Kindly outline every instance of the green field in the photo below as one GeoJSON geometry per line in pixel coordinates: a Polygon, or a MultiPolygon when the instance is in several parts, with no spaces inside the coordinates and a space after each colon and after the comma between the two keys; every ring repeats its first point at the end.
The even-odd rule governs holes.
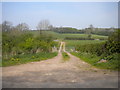
{"type": "MultiPolygon", "coordinates": [[[[82,38],[87,38],[88,35],[84,34],[61,34],[51,31],[42,31],[42,33],[46,35],[50,35],[54,37],[55,38],[62,40],[63,40],[67,37],[71,37],[82,38]]],[[[107,40],[108,36],[96,35],[92,34],[92,37],[90,38],[99,39],[103,39],[107,40]]],[[[35,36],[40,35],[40,32],[38,31],[31,31],[35,36]]]]}
{"type": "MultiPolygon", "coordinates": [[[[42,34],[47,35],[52,35],[50,36],[57,38],[55,37],[60,37],[60,34],[57,33],[52,31],[42,31],[41,30],[42,34]]],[[[40,31],[34,31],[36,30],[33,31],[29,31],[36,36],[39,36],[40,35],[40,31]]]]}
{"type": "MultiPolygon", "coordinates": [[[[51,31],[42,31],[42,33],[44,33],[46,35],[50,35],[54,38],[59,40],[62,41],[66,42],[66,50],[69,51],[71,50],[69,49],[74,49],[75,46],[78,45],[90,44],[97,43],[105,42],[107,40],[108,36],[96,35],[92,35],[92,38],[97,39],[106,39],[104,40],[63,40],[67,37],[74,37],[81,38],[85,38],[89,35],[83,34],[61,34],[51,31]]],[[[38,31],[31,31],[35,36],[37,35],[41,35],[39,33],[41,32],[38,31]]]]}
{"type": "MultiPolygon", "coordinates": [[[[83,38],[87,38],[88,35],[86,34],[61,34],[62,38],[68,37],[72,37],[83,38]]],[[[105,36],[97,35],[92,35],[91,39],[92,38],[97,39],[107,39],[109,37],[105,36]]]]}

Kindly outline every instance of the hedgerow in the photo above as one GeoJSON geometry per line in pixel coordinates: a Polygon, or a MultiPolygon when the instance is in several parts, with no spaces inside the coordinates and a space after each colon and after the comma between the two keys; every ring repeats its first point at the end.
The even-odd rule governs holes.
{"type": "Polygon", "coordinates": [[[75,50],[82,52],[85,52],[98,55],[99,56],[104,55],[102,54],[106,55],[110,55],[114,53],[120,53],[120,35],[119,37],[120,33],[120,30],[116,30],[116,32],[114,32],[110,37],[109,35],[108,41],[100,43],[89,44],[83,45],[79,45],[75,46],[75,50]]]}

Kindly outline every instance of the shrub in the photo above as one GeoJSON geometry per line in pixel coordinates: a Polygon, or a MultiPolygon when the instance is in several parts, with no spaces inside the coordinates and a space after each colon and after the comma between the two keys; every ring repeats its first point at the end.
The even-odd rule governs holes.
{"type": "Polygon", "coordinates": [[[98,55],[99,57],[102,53],[103,55],[104,49],[104,43],[96,43],[94,44],[90,44],[82,45],[78,45],[75,47],[76,51],[84,52],[98,55]]]}
{"type": "Polygon", "coordinates": [[[52,51],[52,47],[57,46],[58,44],[58,42],[54,42],[52,36],[47,34],[43,35],[45,34],[42,34],[38,36],[34,36],[33,33],[29,32],[31,31],[26,32],[22,31],[15,31],[15,34],[13,31],[9,31],[9,33],[7,32],[3,32],[3,45],[2,43],[3,51],[2,49],[3,56],[3,60],[6,59],[7,59],[11,56],[23,54],[27,54],[30,53],[28,54],[36,53],[37,49],[39,48],[41,52],[50,52],[52,51]]]}

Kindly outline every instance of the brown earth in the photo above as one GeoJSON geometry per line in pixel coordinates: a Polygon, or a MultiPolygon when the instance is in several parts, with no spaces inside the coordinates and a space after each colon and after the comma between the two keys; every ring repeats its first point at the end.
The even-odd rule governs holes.
{"type": "Polygon", "coordinates": [[[3,88],[117,88],[118,86],[118,72],[116,71],[112,71],[108,70],[98,69],[83,61],[67,52],[70,57],[70,60],[66,62],[62,62],[62,56],[61,51],[65,51],[65,44],[66,43],[62,42],[61,43],[58,55],[55,57],[54,58],[38,62],[32,62],[30,63],[13,66],[5,67],[2,68],[2,78],[3,78],[2,82],[3,84],[3,88]]]}

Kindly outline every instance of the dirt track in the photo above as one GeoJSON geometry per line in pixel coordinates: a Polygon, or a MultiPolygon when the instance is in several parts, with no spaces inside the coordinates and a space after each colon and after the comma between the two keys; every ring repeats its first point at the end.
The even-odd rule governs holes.
{"type": "Polygon", "coordinates": [[[69,54],[70,58],[70,60],[66,62],[63,63],[62,60],[61,50],[65,51],[65,49],[62,49],[62,45],[65,45],[64,42],[61,42],[60,50],[59,51],[58,56],[54,57],[54,58],[43,61],[37,62],[33,62],[26,64],[18,65],[14,66],[6,67],[3,68],[3,88],[117,88],[118,86],[118,72],[116,71],[103,70],[95,68],[76,57],[67,52],[69,54]]]}

